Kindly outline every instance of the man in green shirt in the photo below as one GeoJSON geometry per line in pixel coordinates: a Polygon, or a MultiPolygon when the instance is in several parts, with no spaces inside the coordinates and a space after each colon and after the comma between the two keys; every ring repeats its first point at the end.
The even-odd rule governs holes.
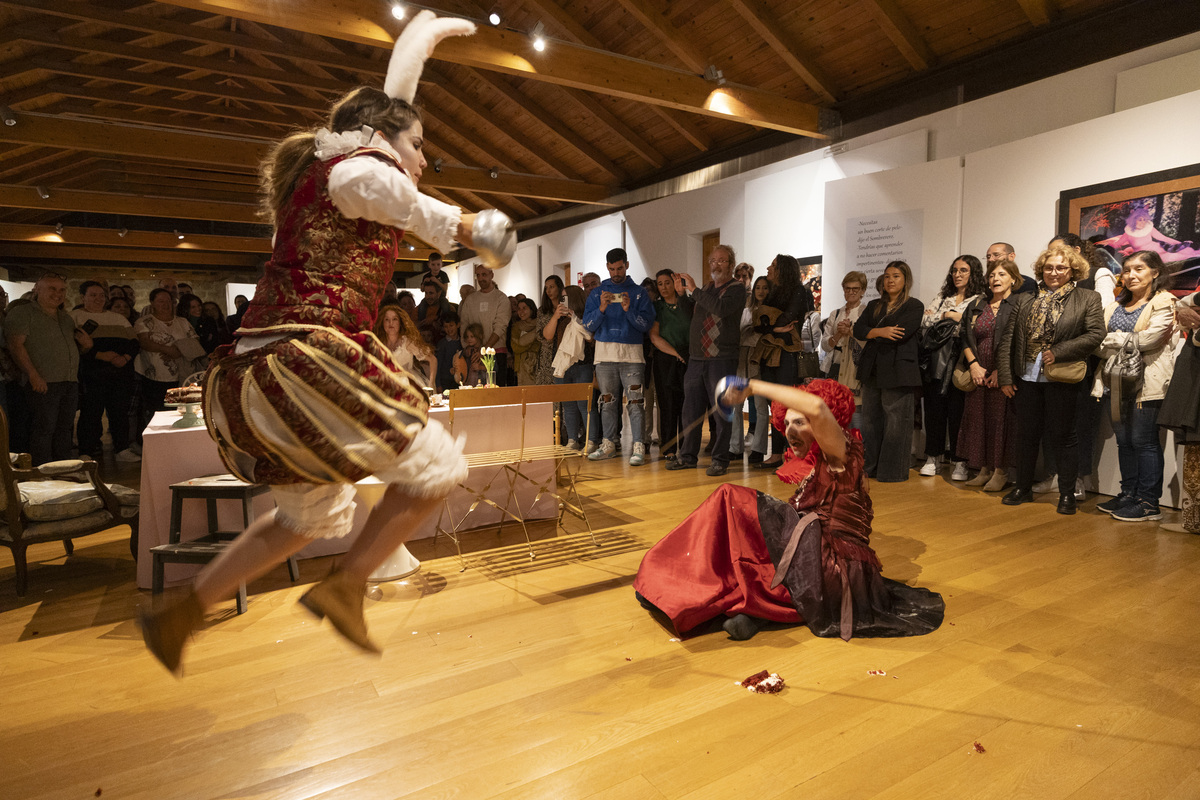
{"type": "Polygon", "coordinates": [[[690,328],[694,304],[690,297],[676,293],[675,274],[669,269],[662,269],[656,275],[656,283],[661,296],[654,304],[656,317],[650,331],[651,342],[660,353],[652,361],[656,397],[659,408],[659,426],[662,456],[669,461],[674,460],[682,428],[683,382],[689,345],[690,328]]]}
{"type": "Polygon", "coordinates": [[[80,349],[87,350],[93,346],[89,336],[77,328],[70,314],[61,308],[66,296],[67,283],[58,275],[46,274],[34,286],[34,301],[11,310],[4,321],[4,334],[13,359],[26,377],[25,391],[31,418],[30,449],[34,465],[72,458],[72,433],[78,400],[77,375],[80,349]]]}

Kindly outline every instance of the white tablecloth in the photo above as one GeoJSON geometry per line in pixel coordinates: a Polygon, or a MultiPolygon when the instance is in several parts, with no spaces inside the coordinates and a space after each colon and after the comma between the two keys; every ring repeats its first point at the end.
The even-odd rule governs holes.
{"type": "MultiPolygon", "coordinates": [[[[168,541],[171,499],[170,485],[197,477],[227,472],[205,427],[178,429],[171,427],[180,417],[177,411],[158,412],[143,434],[140,521],[137,570],[137,585],[149,589],[153,578],[149,548],[168,541]]],[[[521,418],[519,405],[456,410],[455,433],[466,436],[466,452],[473,453],[515,448],[520,444],[521,418]]],[[[316,540],[299,554],[300,559],[345,552],[361,528],[379,492],[367,488],[363,493],[370,501],[357,503],[354,531],[345,538],[316,540]]],[[[525,446],[531,447],[553,443],[553,404],[543,403],[528,406],[525,446]]],[[[183,508],[182,539],[188,540],[208,533],[204,501],[186,500],[183,508]]],[[[526,482],[519,484],[517,498],[528,519],[547,519],[557,515],[557,500],[545,495],[531,509],[527,508],[533,496],[533,487],[526,482]]],[[[218,516],[221,529],[242,528],[241,505],[234,501],[218,501],[218,516]]],[[[501,512],[483,503],[473,513],[468,528],[498,522],[501,512]]],[[[198,566],[167,564],[165,574],[168,585],[188,579],[198,571],[198,566]]],[[[470,507],[473,497],[460,488],[449,497],[450,507],[456,521],[470,507]]],[[[499,468],[473,471],[468,480],[469,486],[482,488],[497,475],[499,468]]],[[[507,480],[495,480],[487,496],[502,505],[507,498],[507,480]]],[[[552,461],[533,464],[526,472],[541,479],[549,478],[553,469],[552,461]]],[[[268,492],[254,499],[255,516],[269,512],[274,505],[268,492]]],[[[416,539],[434,536],[437,519],[436,514],[409,538],[416,539]]],[[[434,408],[429,417],[448,425],[447,408],[434,408]]]]}

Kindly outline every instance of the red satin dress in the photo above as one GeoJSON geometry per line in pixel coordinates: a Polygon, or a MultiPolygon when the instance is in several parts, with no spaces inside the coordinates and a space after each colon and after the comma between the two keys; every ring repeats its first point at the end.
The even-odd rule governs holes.
{"type": "Polygon", "coordinates": [[[880,561],[869,544],[873,511],[863,464],[862,443],[856,436],[848,436],[846,463],[841,470],[833,471],[821,456],[809,460],[811,469],[788,504],[746,487],[724,483],[703,504],[645,555],[633,587],[645,600],[664,613],[679,636],[701,632],[709,620],[743,614],[780,623],[805,623],[817,636],[899,636],[925,634],[939,627],[945,608],[939,595],[882,578],[880,561]],[[813,512],[819,524],[799,529],[802,515],[813,512]],[[782,581],[771,587],[785,555],[782,581]],[[787,553],[792,536],[799,537],[798,547],[787,553]]]}

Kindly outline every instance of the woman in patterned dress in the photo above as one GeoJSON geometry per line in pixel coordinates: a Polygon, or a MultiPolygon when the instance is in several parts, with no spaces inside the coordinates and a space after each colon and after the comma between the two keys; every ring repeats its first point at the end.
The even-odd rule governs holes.
{"type": "Polygon", "coordinates": [[[416,187],[426,164],[421,118],[412,102],[424,61],[443,37],[473,33],[473,24],[421,11],[398,38],[383,91],[360,86],[334,104],[327,128],[293,134],[277,145],[263,164],[264,210],[276,227],[274,249],[232,344],[217,349],[205,380],[204,418],[228,470],[245,481],[270,484],[276,509],[254,521],[221,555],[202,570],[186,598],[141,618],[148,649],[171,671],[179,670],[183,649],[207,609],[319,537],[344,536],[352,530],[355,482],[373,474],[389,486],[336,570],[300,598],[303,605],[364,651],[381,652],[368,635],[361,608],[367,577],[417,528],[467,472],[461,444],[427,416],[427,401],[415,379],[401,368],[371,330],[405,230],[414,232],[440,252],[458,240],[498,266],[509,260],[516,243],[498,211],[472,215],[420,193],[416,187]]]}

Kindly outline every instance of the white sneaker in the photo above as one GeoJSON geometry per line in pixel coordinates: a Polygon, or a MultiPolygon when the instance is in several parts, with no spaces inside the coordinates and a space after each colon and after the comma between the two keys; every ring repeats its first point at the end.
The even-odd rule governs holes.
{"type": "Polygon", "coordinates": [[[1087,499],[1087,493],[1084,485],[1084,481],[1082,477],[1076,479],[1074,495],[1077,501],[1082,501],[1087,499]]]}
{"type": "Polygon", "coordinates": [[[1057,475],[1052,475],[1041,482],[1035,483],[1032,487],[1032,492],[1036,494],[1043,494],[1057,491],[1058,487],[1057,475]]]}
{"type": "Polygon", "coordinates": [[[927,477],[937,475],[940,469],[940,458],[935,456],[929,456],[919,472],[920,475],[927,477]]]}
{"type": "Polygon", "coordinates": [[[140,462],[141,456],[130,447],[115,454],[114,458],[118,462],[129,463],[140,462]]]}
{"type": "Polygon", "coordinates": [[[598,448],[597,448],[587,457],[592,461],[598,461],[613,458],[616,454],[616,448],[612,441],[605,439],[598,448]]]}
{"type": "Polygon", "coordinates": [[[635,442],[633,445],[633,452],[628,463],[632,466],[642,466],[645,462],[645,445],[641,442],[635,442]]]}
{"type": "Polygon", "coordinates": [[[567,448],[577,451],[581,449],[580,442],[575,439],[569,439],[566,444],[567,448]]]}
{"type": "Polygon", "coordinates": [[[969,477],[969,473],[965,461],[955,462],[951,477],[951,481],[966,481],[969,477]]]}

